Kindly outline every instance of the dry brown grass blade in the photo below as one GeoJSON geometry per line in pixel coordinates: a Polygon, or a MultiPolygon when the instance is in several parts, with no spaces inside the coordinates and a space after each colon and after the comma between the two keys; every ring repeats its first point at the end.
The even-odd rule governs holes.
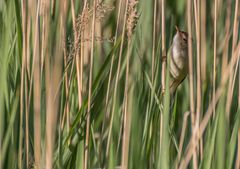
{"type": "MultiPolygon", "coordinates": [[[[29,88],[27,78],[25,78],[25,107],[26,108],[25,113],[25,119],[26,123],[25,130],[25,138],[26,154],[26,163],[29,164],[30,164],[29,159],[29,122],[28,124],[29,120],[29,110],[27,109],[29,106],[29,104],[28,97],[27,98],[26,96],[28,96],[28,88],[29,88]]],[[[27,24],[27,42],[26,44],[27,48],[26,55],[27,59],[26,64],[26,76],[29,76],[30,68],[29,62],[30,56],[30,46],[29,48],[30,42],[30,24],[27,24]]],[[[28,20],[27,23],[30,23],[30,16],[28,16],[27,19],[28,20]]]]}

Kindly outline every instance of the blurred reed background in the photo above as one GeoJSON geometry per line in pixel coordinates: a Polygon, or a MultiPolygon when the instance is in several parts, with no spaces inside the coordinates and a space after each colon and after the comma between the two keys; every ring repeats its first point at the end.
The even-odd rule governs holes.
{"type": "Polygon", "coordinates": [[[0,163],[0,168],[4,169],[11,168],[84,168],[140,168],[144,169],[161,168],[194,168],[209,169],[213,168],[224,169],[240,169],[240,64],[239,22],[240,18],[239,0],[215,0],[211,1],[201,0],[151,0],[77,0],[0,0],[0,163]],[[189,41],[189,75],[178,89],[174,105],[173,112],[169,112],[168,66],[165,58],[175,32],[174,25],[188,32],[193,41],[189,41]]]}

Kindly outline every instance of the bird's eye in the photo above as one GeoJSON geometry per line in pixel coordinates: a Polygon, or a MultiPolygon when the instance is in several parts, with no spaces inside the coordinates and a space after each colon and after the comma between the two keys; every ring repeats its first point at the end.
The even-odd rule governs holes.
{"type": "Polygon", "coordinates": [[[185,38],[182,39],[186,42],[187,42],[187,39],[185,38]]]}

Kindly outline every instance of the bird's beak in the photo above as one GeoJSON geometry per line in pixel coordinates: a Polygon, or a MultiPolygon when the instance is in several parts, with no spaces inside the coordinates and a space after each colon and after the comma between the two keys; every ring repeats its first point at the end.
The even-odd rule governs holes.
{"type": "Polygon", "coordinates": [[[176,25],[175,28],[178,33],[179,31],[179,29],[176,25]]]}

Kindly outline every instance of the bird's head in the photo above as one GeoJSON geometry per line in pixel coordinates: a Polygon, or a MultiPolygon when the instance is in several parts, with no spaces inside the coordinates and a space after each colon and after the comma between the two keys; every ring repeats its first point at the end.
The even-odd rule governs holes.
{"type": "Polygon", "coordinates": [[[188,33],[180,30],[179,29],[177,26],[175,26],[176,30],[176,35],[175,33],[174,39],[175,43],[179,43],[182,49],[183,48],[187,48],[188,46],[188,33]]]}

